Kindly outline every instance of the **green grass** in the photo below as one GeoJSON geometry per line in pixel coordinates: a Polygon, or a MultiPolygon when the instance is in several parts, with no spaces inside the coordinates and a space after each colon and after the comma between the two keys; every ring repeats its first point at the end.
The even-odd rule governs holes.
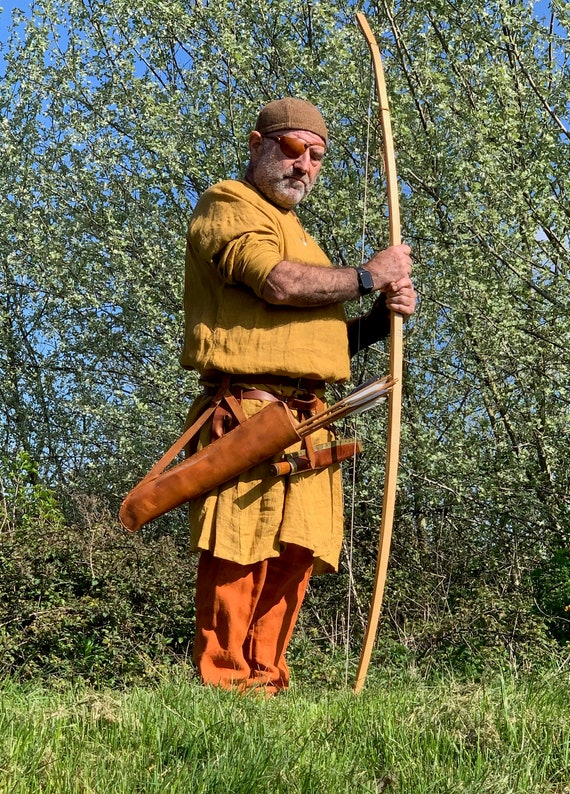
{"type": "Polygon", "coordinates": [[[202,688],[180,669],[156,684],[119,691],[61,684],[51,689],[41,685],[0,684],[0,793],[7,794],[94,792],[101,793],[169,792],[191,794],[317,794],[397,792],[401,794],[503,793],[570,794],[570,686],[568,673],[550,673],[530,679],[501,676],[485,683],[462,682],[452,677],[429,682],[409,674],[377,678],[357,697],[348,689],[329,690],[304,684],[275,699],[239,695],[202,688]]]}

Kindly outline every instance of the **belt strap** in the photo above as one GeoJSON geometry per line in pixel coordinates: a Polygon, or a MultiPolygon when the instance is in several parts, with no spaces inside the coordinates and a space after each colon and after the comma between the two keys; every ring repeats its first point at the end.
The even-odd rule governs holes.
{"type": "Polygon", "coordinates": [[[218,384],[226,375],[230,380],[230,384],[235,385],[243,384],[245,385],[256,383],[267,385],[282,386],[295,389],[301,392],[306,392],[313,393],[319,390],[324,390],[326,386],[326,382],[324,380],[301,377],[297,378],[293,377],[277,375],[270,373],[232,373],[214,372],[210,375],[203,378],[205,382],[218,384]]]}
{"type": "Polygon", "coordinates": [[[218,406],[226,394],[228,383],[227,379],[223,379],[214,395],[210,405],[196,420],[191,426],[186,429],[180,437],[159,460],[138,485],[141,485],[159,475],[202,427],[210,416],[212,416],[218,406]]]}
{"type": "Polygon", "coordinates": [[[268,391],[259,389],[242,389],[238,386],[231,386],[229,391],[239,401],[246,399],[253,399],[272,402],[285,402],[290,409],[305,411],[312,413],[317,407],[320,411],[323,402],[314,394],[307,393],[305,397],[295,396],[288,396],[278,395],[268,391]]]}
{"type": "MultiPolygon", "coordinates": [[[[322,409],[322,401],[314,394],[307,394],[308,399],[301,399],[297,397],[287,397],[273,394],[267,391],[255,389],[241,389],[237,386],[229,386],[229,375],[222,373],[220,381],[213,392],[213,398],[209,406],[166,452],[147,474],[139,484],[139,486],[159,475],[211,417],[220,409],[222,401],[226,402],[238,423],[244,422],[245,417],[239,405],[240,399],[256,399],[273,402],[285,402],[289,408],[306,411],[312,414],[322,409]]],[[[251,376],[231,376],[234,377],[245,377],[251,379],[251,376]]],[[[284,379],[279,379],[281,384],[284,379]]]]}

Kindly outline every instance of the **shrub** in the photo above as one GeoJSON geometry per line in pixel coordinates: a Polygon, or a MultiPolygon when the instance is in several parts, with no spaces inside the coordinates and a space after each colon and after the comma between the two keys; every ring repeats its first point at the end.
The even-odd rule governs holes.
{"type": "Polygon", "coordinates": [[[535,589],[536,601],[540,611],[546,616],[552,635],[560,642],[570,642],[570,549],[558,549],[544,564],[536,569],[533,576],[535,589]]]}
{"type": "Polygon", "coordinates": [[[72,522],[66,520],[54,493],[37,481],[37,469],[24,454],[11,463],[1,465],[3,489],[0,517],[0,653],[3,671],[23,677],[50,675],[82,678],[117,683],[133,676],[145,675],[177,658],[187,658],[192,639],[193,611],[194,563],[183,542],[171,536],[148,538],[128,535],[109,512],[94,499],[82,495],[74,500],[76,519],[72,522]]]}

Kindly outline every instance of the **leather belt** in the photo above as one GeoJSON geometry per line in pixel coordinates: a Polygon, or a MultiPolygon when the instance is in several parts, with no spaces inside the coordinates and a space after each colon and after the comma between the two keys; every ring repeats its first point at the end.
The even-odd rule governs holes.
{"type": "Polygon", "coordinates": [[[280,400],[279,396],[270,392],[258,389],[243,389],[237,386],[230,387],[230,392],[238,399],[252,399],[265,401],[276,402],[280,400]]]}
{"type": "MultiPolygon", "coordinates": [[[[322,388],[324,393],[325,381],[317,381],[304,378],[295,379],[269,375],[230,375],[226,373],[213,373],[200,379],[204,394],[213,396],[217,403],[213,414],[211,428],[211,440],[218,438],[246,419],[239,406],[244,399],[253,399],[270,402],[284,402],[291,410],[297,410],[301,416],[311,416],[323,410],[324,404],[320,396],[308,390],[309,386],[322,388]],[[262,389],[248,387],[252,382],[267,386],[273,383],[282,388],[292,388],[295,394],[284,394],[262,389]],[[239,380],[245,381],[244,385],[234,382],[239,380]],[[219,383],[215,381],[219,375],[219,383]]],[[[311,443],[307,438],[306,443],[308,450],[311,443]]]]}
{"type": "Polygon", "coordinates": [[[238,401],[245,399],[253,399],[272,402],[284,402],[292,409],[310,411],[316,409],[320,402],[319,398],[313,393],[308,392],[301,395],[294,396],[278,395],[264,390],[256,389],[243,389],[238,386],[231,386],[229,390],[238,401]]]}
{"type": "MultiPolygon", "coordinates": [[[[229,377],[231,385],[244,385],[255,384],[272,385],[295,389],[300,392],[311,393],[324,390],[327,383],[323,380],[312,379],[303,377],[296,378],[287,376],[282,376],[268,373],[254,374],[230,373],[229,377]]],[[[215,372],[204,376],[203,381],[208,385],[217,383],[221,383],[222,379],[226,373],[219,372],[215,372]]]]}

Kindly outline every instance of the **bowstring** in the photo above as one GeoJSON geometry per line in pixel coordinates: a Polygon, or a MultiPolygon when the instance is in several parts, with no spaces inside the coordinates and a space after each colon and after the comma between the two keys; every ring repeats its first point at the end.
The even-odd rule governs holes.
{"type": "MultiPolygon", "coordinates": [[[[353,416],[353,439],[355,451],[353,457],[351,491],[351,501],[349,539],[348,548],[346,548],[346,541],[343,541],[347,563],[348,578],[347,611],[345,633],[345,685],[348,686],[349,674],[351,619],[353,594],[356,602],[356,591],[353,566],[356,492],[356,449],[358,416],[353,416]]],[[[366,262],[365,247],[367,218],[369,170],[372,117],[373,84],[371,71],[369,74],[369,92],[364,160],[364,185],[362,203],[361,249],[360,266],[366,262]]],[[[357,348],[360,352],[360,325],[359,323],[357,338],[357,348]]],[[[359,299],[359,309],[362,314],[362,295],[359,299]]]]}

